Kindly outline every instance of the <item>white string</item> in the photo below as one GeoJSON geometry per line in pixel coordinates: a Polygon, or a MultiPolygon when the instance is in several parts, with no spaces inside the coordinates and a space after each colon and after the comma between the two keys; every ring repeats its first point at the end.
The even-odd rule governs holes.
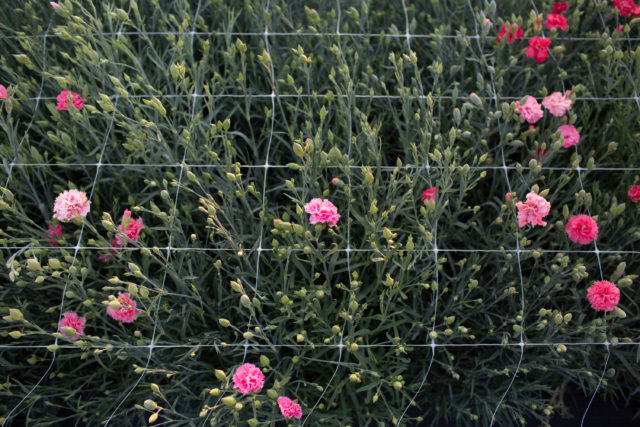
{"type": "MultiPolygon", "coordinates": [[[[160,309],[160,305],[168,273],[171,252],[169,249],[171,246],[173,235],[173,229],[178,211],[178,203],[180,192],[180,186],[183,175],[185,162],[188,149],[188,141],[183,152],[183,158],[181,163],[177,189],[170,223],[169,244],[167,248],[166,262],[164,266],[164,272],[160,291],[156,305],[156,310],[153,322],[154,326],[150,343],[148,347],[149,351],[146,363],[142,372],[131,388],[119,402],[105,422],[105,427],[109,424],[121,406],[136,388],[146,374],[153,352],[154,344],[158,323],[158,314],[160,309]]],[[[194,85],[193,100],[191,108],[191,119],[189,125],[189,134],[191,134],[192,127],[195,114],[195,108],[197,97],[197,81],[194,75],[194,85]]],[[[198,0],[196,11],[193,22],[193,31],[195,29],[202,0],[198,0]]],[[[193,54],[193,32],[192,30],[191,41],[191,50],[193,54]]]]}
{"type": "MultiPolygon", "coordinates": [[[[321,394],[302,422],[301,427],[308,421],[312,413],[322,400],[328,388],[336,376],[341,365],[344,350],[343,337],[347,322],[346,316],[341,330],[339,343],[337,347],[339,351],[337,364],[333,373],[328,382],[323,389],[321,394]]],[[[347,257],[347,267],[348,279],[351,286],[352,274],[350,262],[350,255],[352,250],[350,244],[350,212],[352,187],[351,180],[351,175],[350,170],[347,174],[347,187],[348,195],[346,223],[347,221],[347,247],[345,250],[347,257]]],[[[349,89],[350,93],[344,96],[348,99],[348,142],[347,165],[351,157],[352,143],[352,111],[351,97],[353,96],[352,89],[349,89]]],[[[338,37],[338,47],[346,72],[348,72],[348,65],[341,46],[340,36],[341,14],[341,4],[340,0],[336,0],[337,14],[336,33],[338,37]]]]}
{"type": "MultiPolygon", "coordinates": [[[[14,159],[10,165],[6,182],[4,187],[8,187],[11,177],[13,166],[17,159],[19,150],[30,129],[32,124],[35,119],[36,113],[42,93],[45,79],[46,59],[46,38],[44,36],[42,46],[42,56],[43,60],[42,75],[39,92],[36,100],[36,104],[34,108],[33,115],[16,149],[14,159]]],[[[36,383],[22,398],[11,410],[4,419],[2,426],[4,427],[11,416],[32,393],[39,385],[48,374],[52,368],[56,357],[56,352],[54,352],[50,364],[44,373],[36,383]]],[[[45,31],[45,36],[48,32],[53,20],[53,15],[49,21],[47,28],[45,31]]]]}
{"type": "MultiPolygon", "coordinates": [[[[524,288],[520,255],[519,234],[517,224],[516,225],[516,253],[517,257],[521,292],[521,312],[520,335],[520,341],[518,344],[520,348],[520,354],[519,361],[507,388],[502,395],[492,414],[490,425],[493,426],[496,415],[506,396],[510,390],[513,384],[521,366],[524,354],[524,314],[525,310],[524,293],[524,288]]],[[[512,192],[504,154],[504,148],[501,144],[501,154],[505,179],[509,192],[512,192]]],[[[499,104],[493,74],[490,70],[489,72],[491,80],[492,93],[496,109],[499,109],[499,104]]],[[[476,14],[469,0],[467,1],[470,11],[474,17],[474,24],[476,35],[478,35],[478,24],[476,14]]],[[[480,55],[486,67],[488,67],[479,38],[476,39],[480,55]]],[[[502,135],[499,118],[497,118],[497,124],[500,135],[502,135]]]]}
{"type": "MultiPolygon", "coordinates": [[[[261,37],[264,33],[254,32],[236,32],[200,31],[196,32],[174,31],[161,31],[141,32],[131,31],[116,33],[107,32],[101,33],[86,33],[86,35],[100,35],[107,37],[118,34],[130,36],[137,36],[142,35],[149,36],[190,35],[224,37],[234,36],[241,37],[261,37]]],[[[268,33],[272,36],[281,37],[339,37],[337,36],[368,38],[405,38],[406,34],[388,33],[351,33],[329,32],[278,32],[268,33]]],[[[414,38],[433,39],[460,39],[464,40],[473,39],[479,39],[478,35],[453,34],[445,35],[432,34],[413,34],[410,36],[414,38]]],[[[7,39],[50,38],[59,38],[60,34],[34,34],[32,35],[20,34],[5,36],[0,35],[0,39],[4,38],[7,39]]],[[[554,40],[563,41],[602,41],[603,37],[582,37],[560,36],[554,40]]],[[[636,37],[617,37],[604,40],[608,41],[638,41],[640,38],[636,37]]],[[[534,38],[524,36],[522,40],[528,40],[534,38]]]]}
{"type": "MultiPolygon", "coordinates": [[[[432,332],[435,332],[439,294],[438,271],[438,257],[437,236],[437,217],[434,218],[433,235],[434,244],[433,248],[434,258],[434,271],[436,288],[435,293],[434,312],[433,317],[432,332]]],[[[435,357],[435,339],[432,338],[430,345],[431,351],[431,357],[425,374],[418,388],[397,421],[396,426],[399,427],[403,418],[420,393],[427,379],[433,364],[435,357]]],[[[411,39],[409,19],[405,0],[402,0],[402,5],[405,18],[406,32],[406,39],[409,56],[412,53],[410,39],[411,39]]],[[[429,157],[427,152],[426,158],[426,162],[424,166],[427,172],[427,178],[430,186],[432,186],[430,171],[429,157]]],[[[421,97],[424,92],[422,84],[420,80],[418,80],[420,91],[421,97]]],[[[437,184],[436,187],[435,198],[438,199],[437,188],[437,184]]]]}
{"type": "MultiPolygon", "coordinates": [[[[351,96],[357,99],[372,100],[372,99],[387,100],[396,100],[405,98],[412,99],[427,99],[426,95],[393,95],[365,94],[341,95],[322,93],[283,94],[279,93],[278,96],[281,99],[293,99],[339,97],[345,98],[351,96]]],[[[127,99],[149,99],[153,97],[160,99],[165,99],[189,97],[208,98],[216,99],[217,98],[264,99],[271,98],[271,94],[258,93],[254,94],[168,94],[158,93],[153,95],[128,95],[127,99]]],[[[588,101],[638,101],[637,97],[605,97],[583,96],[577,96],[575,100],[588,101]]],[[[462,94],[456,97],[449,95],[438,95],[430,96],[434,100],[454,100],[467,101],[468,95],[462,94]]],[[[30,98],[17,98],[13,100],[15,102],[20,101],[51,100],[58,99],[55,97],[48,97],[30,98]]],[[[499,96],[504,100],[521,100],[522,96],[506,96],[499,96]]],[[[114,100],[118,94],[107,97],[114,100]]],[[[538,100],[542,100],[544,97],[533,97],[538,100]]],[[[95,99],[89,96],[88,100],[95,99]]]]}
{"type": "MultiPolygon", "coordinates": [[[[523,347],[553,347],[562,345],[575,347],[606,346],[640,346],[640,342],[620,342],[613,344],[607,341],[602,342],[524,342],[523,347]]],[[[418,344],[403,344],[402,347],[407,348],[425,348],[430,347],[455,348],[459,347],[463,348],[496,347],[520,347],[520,343],[501,343],[446,343],[438,344],[434,343],[418,344]]],[[[202,348],[215,348],[219,350],[227,348],[234,348],[248,346],[244,342],[238,343],[191,344],[187,343],[179,344],[157,344],[152,346],[154,350],[181,348],[189,349],[202,348]]],[[[341,348],[340,344],[264,344],[257,343],[248,345],[249,347],[262,348],[287,348],[294,349],[341,348]]],[[[139,349],[149,349],[150,345],[115,345],[107,344],[105,345],[92,345],[90,349],[96,349],[107,350],[112,349],[123,350],[130,349],[134,350],[139,349]]],[[[17,349],[39,349],[49,347],[44,345],[0,345],[0,350],[17,349]]],[[[378,344],[359,344],[358,348],[393,348],[398,347],[398,343],[382,343],[378,344]]],[[[59,345],[58,348],[67,349],[74,349],[85,351],[84,349],[76,345],[59,345]]],[[[324,362],[334,364],[337,362],[329,361],[324,362]]],[[[345,347],[343,343],[342,348],[345,347]]]]}
{"type": "MultiPolygon", "coordinates": [[[[380,248],[376,249],[368,248],[358,248],[340,249],[319,249],[318,252],[324,253],[347,252],[374,253],[419,253],[432,252],[436,249],[438,252],[469,253],[477,252],[486,253],[517,253],[518,249],[503,249],[445,248],[420,248],[411,250],[405,249],[394,249],[380,248]]],[[[79,250],[94,250],[98,251],[111,249],[113,250],[130,251],[145,250],[211,252],[236,252],[236,249],[228,248],[181,247],[166,246],[162,247],[126,247],[120,248],[109,246],[78,246],[79,250]]],[[[591,254],[595,251],[589,250],[579,250],[547,249],[539,248],[537,249],[520,249],[520,253],[574,253],[591,254]]],[[[6,246],[1,249],[14,250],[34,249],[45,250],[74,250],[76,246],[60,246],[56,247],[48,246],[36,246],[27,245],[23,246],[6,246]]],[[[620,254],[639,255],[640,251],[626,250],[599,250],[598,254],[620,254]]],[[[305,249],[297,248],[286,248],[292,252],[303,252],[305,249]]],[[[271,252],[277,250],[272,248],[262,248],[262,252],[271,252]]],[[[243,249],[244,252],[252,252],[258,249],[243,249]]]]}
{"type": "MultiPolygon", "coordinates": [[[[270,0],[267,0],[267,4],[264,11],[265,15],[265,29],[263,34],[266,50],[269,57],[269,68],[272,91],[270,95],[272,109],[271,118],[271,125],[265,161],[264,168],[260,229],[257,252],[254,297],[258,294],[260,275],[260,263],[261,255],[264,249],[262,248],[264,228],[264,223],[266,219],[266,213],[265,209],[268,173],[270,152],[273,138],[276,112],[275,107],[276,89],[277,85],[276,83],[272,57],[269,46],[269,34],[267,16],[269,12],[270,4],[270,0]]],[[[243,343],[244,349],[242,363],[245,364],[249,346],[247,338],[243,343]]],[[[253,311],[251,311],[249,320],[247,324],[247,329],[250,330],[251,320],[255,319],[256,323],[258,320],[254,315],[253,311]]],[[[213,410],[209,410],[201,426],[206,424],[213,410]]],[[[217,406],[225,394],[224,390],[219,396],[214,407],[217,406]]]]}
{"type": "MultiPolygon", "coordinates": [[[[100,166],[109,138],[117,109],[118,98],[115,99],[114,110],[109,125],[106,132],[97,167],[96,172],[91,188],[90,193],[88,198],[89,202],[92,200],[100,171],[100,166]]],[[[58,336],[55,336],[53,354],[51,364],[45,373],[36,384],[11,411],[10,411],[2,425],[3,427],[9,419],[11,415],[34,390],[41,383],[53,366],[57,354],[58,336]]],[[[77,243],[73,248],[74,250],[74,254],[71,262],[70,269],[74,267],[78,252],[80,251],[82,238],[86,223],[83,220],[80,230],[77,243]]],[[[63,315],[65,298],[67,289],[71,280],[71,273],[69,273],[62,291],[60,306],[59,318],[58,323],[59,326],[63,315]]]]}

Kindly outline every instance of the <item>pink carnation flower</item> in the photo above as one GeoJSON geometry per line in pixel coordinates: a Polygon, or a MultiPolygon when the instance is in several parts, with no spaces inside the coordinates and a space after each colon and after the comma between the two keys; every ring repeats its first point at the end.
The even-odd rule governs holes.
{"type": "Polygon", "coordinates": [[[310,220],[310,224],[322,223],[326,223],[331,227],[336,226],[340,216],[336,206],[326,199],[315,198],[305,205],[305,211],[311,215],[310,220]]]}
{"type": "Polygon", "coordinates": [[[625,16],[629,15],[633,17],[640,17],[640,6],[636,5],[633,0],[613,0],[614,6],[616,8],[620,11],[620,16],[625,16]]]}
{"type": "Polygon", "coordinates": [[[521,228],[528,224],[534,226],[538,225],[542,226],[546,226],[547,223],[541,219],[548,215],[551,206],[549,202],[534,192],[531,192],[527,194],[525,203],[517,201],[516,206],[518,210],[518,224],[521,228]]]}
{"type": "Polygon", "coordinates": [[[608,312],[614,310],[620,299],[620,291],[615,284],[605,280],[601,281],[597,281],[587,290],[587,296],[592,307],[594,310],[608,312]]]}
{"type": "Polygon", "coordinates": [[[632,202],[636,202],[640,201],[640,185],[634,185],[630,189],[629,188],[628,195],[632,202]]]}
{"type": "Polygon", "coordinates": [[[428,189],[423,191],[422,194],[421,201],[424,202],[427,200],[435,200],[436,194],[436,187],[432,187],[428,189]]]}
{"type": "Polygon", "coordinates": [[[62,235],[62,228],[60,224],[56,224],[55,226],[53,225],[49,225],[48,230],[46,234],[46,241],[53,246],[58,246],[59,244],[60,243],[56,240],[63,236],[62,235]]]}
{"type": "Polygon", "coordinates": [[[580,139],[580,135],[576,128],[572,125],[566,124],[568,125],[563,125],[557,128],[561,131],[562,135],[563,144],[562,145],[563,148],[567,148],[578,144],[580,139]]]}
{"type": "Polygon", "coordinates": [[[236,369],[233,377],[234,387],[242,394],[248,394],[252,392],[257,392],[261,390],[264,384],[265,377],[259,368],[250,363],[245,363],[236,369]]]}
{"type": "Polygon", "coordinates": [[[277,402],[282,415],[288,419],[295,417],[297,419],[301,419],[302,413],[301,406],[293,401],[287,397],[282,396],[277,398],[277,402]]]}
{"type": "Polygon", "coordinates": [[[577,215],[570,218],[565,228],[567,234],[572,241],[584,245],[590,243],[596,239],[598,235],[598,227],[596,221],[588,215],[577,215]]]}
{"type": "Polygon", "coordinates": [[[516,24],[510,23],[507,31],[506,25],[502,25],[500,32],[497,34],[496,38],[498,42],[502,42],[504,38],[507,44],[511,44],[517,40],[521,39],[523,36],[523,29],[516,24]]]}
{"type": "Polygon", "coordinates": [[[0,84],[0,99],[6,99],[7,97],[7,90],[5,86],[0,84]]]}
{"type": "Polygon", "coordinates": [[[559,92],[555,92],[550,95],[544,98],[542,104],[553,116],[560,117],[564,115],[566,111],[571,109],[571,105],[572,103],[571,99],[564,95],[559,92]]]}
{"type": "Polygon", "coordinates": [[[72,189],[62,192],[56,199],[54,205],[54,213],[53,218],[66,223],[76,217],[85,217],[90,210],[90,202],[87,198],[85,193],[77,190],[72,189]]]}
{"type": "Polygon", "coordinates": [[[129,293],[119,293],[117,300],[121,307],[117,308],[113,308],[109,306],[107,308],[107,313],[114,319],[120,321],[124,323],[131,323],[135,320],[137,315],[143,311],[136,309],[136,301],[132,300],[129,293]]]}
{"type": "MultiPolygon", "coordinates": [[[[122,220],[121,225],[118,226],[118,229],[126,235],[128,239],[132,240],[134,242],[138,240],[141,231],[144,227],[142,219],[140,218],[133,220],[131,218],[131,211],[127,209],[124,211],[122,220]]],[[[123,243],[121,237],[116,236],[116,239],[119,245],[113,245],[119,247],[123,246],[123,243]]]]}
{"type": "Polygon", "coordinates": [[[519,101],[515,101],[515,105],[521,117],[529,123],[533,124],[540,120],[543,116],[543,112],[541,107],[535,98],[531,96],[527,96],[525,103],[521,105],[519,101]]]}
{"type": "Polygon", "coordinates": [[[548,29],[560,28],[561,30],[566,31],[569,27],[567,21],[565,17],[559,14],[554,13],[552,14],[548,14],[545,24],[548,29]]]}
{"type": "Polygon", "coordinates": [[[59,324],[59,331],[69,339],[76,342],[80,335],[84,335],[84,329],[86,321],[86,317],[78,317],[77,313],[71,311],[63,313],[62,319],[59,324]],[[70,336],[69,336],[61,329],[64,327],[69,327],[75,329],[75,334],[70,336]]]}
{"type": "Polygon", "coordinates": [[[72,91],[64,90],[57,97],[57,103],[56,110],[68,110],[68,105],[73,105],[76,109],[81,110],[85,101],[80,95],[72,91]]]}
{"type": "Polygon", "coordinates": [[[555,14],[560,14],[564,13],[568,10],[569,4],[569,2],[556,1],[553,5],[552,8],[552,12],[555,14]]]}
{"type": "Polygon", "coordinates": [[[526,49],[526,56],[529,58],[534,58],[535,61],[541,63],[545,61],[548,57],[548,49],[551,43],[551,39],[538,36],[535,36],[529,40],[529,45],[526,49]]]}

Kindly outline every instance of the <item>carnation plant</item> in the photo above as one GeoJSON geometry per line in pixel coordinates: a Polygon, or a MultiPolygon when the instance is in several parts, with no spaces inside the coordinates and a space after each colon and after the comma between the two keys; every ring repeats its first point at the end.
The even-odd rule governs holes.
{"type": "Polygon", "coordinates": [[[589,420],[591,405],[576,406],[575,401],[605,400],[611,406],[629,406],[640,384],[637,291],[640,186],[638,21],[640,6],[631,1],[375,1],[371,0],[226,2],[219,0],[65,0],[54,2],[28,0],[0,3],[0,260],[1,363],[0,415],[3,425],[318,425],[491,425],[548,424],[555,415],[589,420]]]}

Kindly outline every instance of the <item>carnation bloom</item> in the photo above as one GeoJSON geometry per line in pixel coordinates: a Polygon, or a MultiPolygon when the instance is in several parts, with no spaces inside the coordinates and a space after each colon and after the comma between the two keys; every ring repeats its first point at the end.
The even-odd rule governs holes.
{"type": "MultiPolygon", "coordinates": [[[[125,234],[127,238],[135,242],[138,240],[140,232],[144,227],[142,219],[140,218],[133,220],[131,218],[131,210],[126,209],[123,214],[121,225],[118,226],[118,229],[125,234]]],[[[116,241],[118,244],[113,246],[121,247],[124,244],[121,237],[116,236],[116,241]]]]}
{"type": "Polygon", "coordinates": [[[541,63],[545,61],[548,57],[548,49],[551,43],[551,39],[538,36],[535,36],[529,40],[529,45],[526,49],[526,56],[529,58],[534,58],[535,61],[541,63]]]}
{"type": "Polygon", "coordinates": [[[59,331],[68,338],[73,341],[76,341],[80,335],[84,335],[84,329],[86,321],[86,317],[78,317],[77,313],[71,311],[63,313],[62,319],[59,324],[59,331]],[[68,327],[74,329],[75,333],[69,336],[61,329],[64,327],[68,327]]]}
{"type": "Polygon", "coordinates": [[[632,202],[636,202],[640,201],[640,185],[634,185],[629,189],[628,194],[628,195],[632,202]]]}
{"type": "Polygon", "coordinates": [[[531,96],[527,96],[524,104],[522,104],[518,101],[515,102],[515,105],[521,117],[529,123],[534,124],[543,117],[543,113],[542,109],[540,105],[535,98],[531,96]]]}
{"type": "Polygon", "coordinates": [[[596,221],[588,215],[577,215],[570,218],[566,225],[565,229],[567,234],[572,241],[584,245],[590,243],[596,239],[598,235],[598,227],[596,221]]]}
{"type": "Polygon", "coordinates": [[[526,197],[526,202],[517,202],[516,206],[518,210],[518,224],[521,228],[528,224],[534,226],[538,225],[542,226],[546,226],[547,222],[542,220],[549,213],[551,205],[544,198],[533,192],[529,192],[526,197]]]}
{"type": "Polygon", "coordinates": [[[58,246],[59,244],[60,243],[56,240],[63,236],[62,235],[62,228],[60,224],[56,224],[55,226],[53,225],[49,225],[48,230],[46,234],[46,241],[53,246],[58,246]]]}
{"type": "Polygon", "coordinates": [[[288,419],[295,417],[297,419],[301,419],[302,413],[301,406],[293,401],[287,397],[282,396],[277,398],[277,402],[282,415],[288,419]]]}
{"type": "Polygon", "coordinates": [[[608,312],[614,310],[620,299],[620,291],[615,284],[605,280],[601,281],[597,281],[587,290],[587,296],[592,307],[595,310],[608,312]]]}
{"type": "Polygon", "coordinates": [[[422,194],[421,201],[424,202],[427,200],[435,200],[436,192],[436,187],[432,187],[428,189],[423,191],[422,194]]]}
{"type": "Polygon", "coordinates": [[[507,44],[511,44],[515,41],[523,37],[523,32],[522,28],[517,25],[518,24],[509,24],[508,31],[506,25],[502,25],[501,29],[496,38],[498,42],[502,42],[506,35],[506,40],[505,40],[507,44]]]}
{"type": "Polygon", "coordinates": [[[132,300],[129,293],[119,293],[116,301],[121,305],[117,309],[110,306],[107,307],[107,313],[114,319],[120,321],[124,323],[131,323],[135,320],[137,315],[143,311],[136,309],[136,301],[132,300]]]}
{"type": "Polygon", "coordinates": [[[545,24],[547,29],[559,28],[565,32],[569,27],[567,21],[565,17],[559,14],[554,13],[552,14],[548,14],[545,24]]]}
{"type": "Polygon", "coordinates": [[[563,141],[562,146],[563,148],[567,148],[575,145],[579,143],[580,138],[580,134],[573,125],[566,124],[568,125],[563,125],[557,128],[561,131],[563,141]]]}
{"type": "Polygon", "coordinates": [[[233,376],[234,387],[242,394],[248,394],[252,392],[257,392],[261,390],[264,384],[264,375],[258,367],[250,363],[246,363],[237,368],[233,376]]]}
{"type": "Polygon", "coordinates": [[[564,13],[568,10],[569,4],[569,2],[556,1],[553,5],[552,8],[552,12],[555,14],[560,14],[564,13]]]}
{"type": "Polygon", "coordinates": [[[614,7],[620,11],[620,16],[625,16],[629,15],[633,17],[640,17],[640,6],[636,5],[633,0],[613,0],[614,7]]]}
{"type": "MultiPolygon", "coordinates": [[[[566,111],[571,109],[572,102],[570,98],[567,96],[559,92],[555,92],[550,95],[544,98],[542,104],[553,116],[558,117],[562,117],[566,111]]],[[[571,92],[567,91],[568,96],[571,92]]]]}
{"type": "Polygon", "coordinates": [[[5,86],[0,84],[0,99],[6,99],[7,97],[7,90],[5,86]]]}
{"type": "Polygon", "coordinates": [[[90,202],[87,198],[85,193],[74,189],[65,191],[58,196],[55,201],[53,210],[54,210],[53,218],[66,223],[76,217],[86,217],[86,216],[90,209],[90,202]]]}
{"type": "Polygon", "coordinates": [[[68,105],[73,105],[76,109],[81,110],[85,101],[80,95],[72,91],[64,90],[57,97],[57,103],[56,110],[68,110],[68,105]],[[69,96],[71,99],[70,101],[69,96]]]}
{"type": "Polygon", "coordinates": [[[322,223],[326,223],[331,227],[336,226],[340,216],[336,206],[327,199],[314,198],[305,205],[305,211],[311,215],[310,220],[310,224],[322,223]]]}

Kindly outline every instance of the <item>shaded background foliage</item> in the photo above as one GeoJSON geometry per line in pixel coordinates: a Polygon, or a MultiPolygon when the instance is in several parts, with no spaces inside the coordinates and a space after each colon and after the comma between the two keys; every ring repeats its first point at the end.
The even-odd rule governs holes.
{"type": "Polygon", "coordinates": [[[140,425],[161,406],[157,421],[172,425],[239,424],[255,416],[265,425],[284,422],[272,400],[263,393],[237,411],[220,403],[233,389],[213,373],[217,368],[229,377],[241,362],[263,363],[267,387],[300,401],[305,422],[314,425],[364,425],[436,423],[512,425],[563,413],[566,386],[589,398],[597,390],[615,404],[629,405],[639,384],[637,291],[638,207],[627,200],[626,190],[638,181],[639,130],[637,25],[614,14],[608,1],[571,1],[567,33],[551,32],[553,56],[541,65],[524,57],[525,39],[511,45],[497,45],[494,36],[504,21],[518,22],[533,37],[536,14],[550,13],[552,2],[419,1],[393,2],[368,0],[312,1],[63,1],[56,13],[45,1],[3,2],[0,6],[0,83],[10,87],[10,98],[0,104],[0,178],[3,185],[1,315],[20,308],[26,322],[3,321],[0,331],[2,374],[0,413],[6,423],[140,425]],[[570,88],[575,101],[568,118],[582,133],[578,147],[560,150],[555,131],[562,121],[547,114],[533,132],[517,117],[513,103],[525,95],[540,97],[570,88]],[[48,247],[44,238],[56,194],[72,186],[91,194],[92,208],[83,226],[66,224],[60,247],[48,247]],[[536,184],[552,204],[548,227],[517,230],[513,203],[504,204],[507,190],[522,200],[536,184]],[[144,220],[144,236],[106,265],[98,260],[127,207],[144,220]],[[605,317],[589,308],[585,289],[601,276],[622,286],[621,308],[627,317],[605,317]],[[567,216],[588,211],[598,217],[598,249],[573,245],[562,232],[567,216]],[[130,326],[109,319],[102,301],[123,290],[135,290],[143,315],[130,326]],[[312,197],[329,197],[343,215],[336,229],[311,227],[302,208],[312,197]],[[87,337],[75,343],[54,337],[60,313],[69,309],[87,317],[87,337]],[[68,88],[88,98],[83,111],[55,111],[55,95],[68,88]],[[421,191],[435,185],[439,190],[436,203],[421,203],[421,191]],[[629,24],[621,34],[613,30],[621,23],[629,24]],[[36,258],[41,268],[26,268],[36,258]]]}

